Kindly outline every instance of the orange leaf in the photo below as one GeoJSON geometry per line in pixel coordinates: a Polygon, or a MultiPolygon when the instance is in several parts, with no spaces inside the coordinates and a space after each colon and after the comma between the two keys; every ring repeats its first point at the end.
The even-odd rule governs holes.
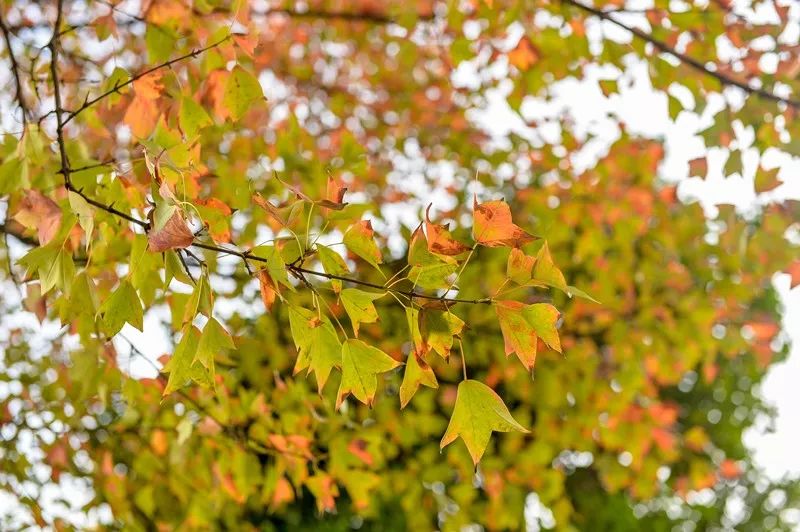
{"type": "Polygon", "coordinates": [[[137,94],[129,105],[123,118],[123,122],[129,126],[133,135],[139,138],[144,138],[148,137],[155,127],[158,121],[159,115],[159,111],[154,100],[142,97],[137,94]]]}
{"type": "Polygon", "coordinates": [[[157,71],[137,79],[133,84],[133,88],[136,96],[145,99],[155,99],[159,98],[163,89],[163,84],[161,84],[161,73],[157,71]]]}
{"type": "Polygon", "coordinates": [[[281,477],[276,481],[275,490],[272,497],[271,504],[273,506],[279,506],[286,503],[292,502],[294,499],[294,492],[290,483],[285,477],[281,477]]]}
{"type": "Polygon", "coordinates": [[[335,499],[339,494],[338,488],[331,476],[324,474],[318,474],[307,479],[306,484],[316,499],[317,508],[320,513],[327,511],[332,512],[336,509],[335,499]]]}
{"type": "Polygon", "coordinates": [[[488,247],[498,247],[503,246],[518,247],[537,238],[529,234],[512,222],[511,214],[509,205],[503,201],[491,201],[480,204],[474,198],[474,217],[473,236],[478,243],[488,247]]]}
{"type": "Polygon", "coordinates": [[[789,274],[791,279],[790,284],[790,289],[800,285],[800,260],[799,260],[792,263],[785,271],[785,272],[789,274]]]}
{"type": "Polygon", "coordinates": [[[343,201],[344,195],[348,189],[341,180],[329,176],[327,182],[326,199],[333,204],[339,206],[339,205],[343,206],[344,202],[343,201]]]}
{"type": "Polygon", "coordinates": [[[147,234],[149,249],[153,252],[161,252],[172,249],[183,249],[190,246],[193,242],[194,236],[189,228],[180,211],[176,211],[168,220],[162,229],[152,230],[147,234]]]}
{"type": "Polygon", "coordinates": [[[277,286],[266,269],[263,269],[258,271],[258,276],[260,287],[261,298],[267,310],[271,312],[273,306],[278,292],[277,286]]]}
{"type": "Polygon", "coordinates": [[[740,465],[735,461],[730,459],[726,459],[722,461],[719,467],[719,473],[722,478],[726,480],[735,480],[741,476],[742,472],[740,465]]]}
{"type": "Polygon", "coordinates": [[[151,447],[157,456],[161,456],[165,455],[168,449],[168,442],[166,433],[163,430],[157,429],[151,433],[150,442],[151,447]]]}
{"type": "Polygon", "coordinates": [[[528,37],[522,37],[518,43],[516,48],[508,53],[508,59],[510,63],[522,71],[526,71],[539,60],[539,54],[528,37]]]}
{"type": "Polygon", "coordinates": [[[347,448],[349,452],[358,458],[366,464],[366,465],[371,466],[374,464],[374,459],[371,454],[367,450],[367,442],[362,439],[355,439],[350,442],[347,448]]]}
{"type": "Polygon", "coordinates": [[[470,250],[470,248],[462,243],[454,239],[451,234],[447,225],[434,224],[430,219],[429,212],[432,205],[430,203],[426,210],[426,221],[427,243],[430,252],[450,256],[461,254],[470,250]]]}

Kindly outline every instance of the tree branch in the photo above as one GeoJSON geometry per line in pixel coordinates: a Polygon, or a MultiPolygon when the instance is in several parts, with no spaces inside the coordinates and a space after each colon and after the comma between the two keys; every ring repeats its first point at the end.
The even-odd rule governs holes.
{"type": "MultiPolygon", "coordinates": [[[[311,275],[332,280],[338,280],[353,284],[372,288],[405,296],[411,299],[424,299],[448,303],[491,304],[492,298],[470,299],[448,298],[448,297],[425,294],[411,290],[404,290],[356,279],[303,268],[294,264],[287,264],[285,269],[299,276],[304,275],[311,275]]],[[[221,252],[236,256],[246,260],[250,260],[263,263],[268,263],[267,259],[252,254],[248,252],[195,241],[192,245],[196,247],[212,251],[221,252]]]]}
{"type": "Polygon", "coordinates": [[[0,12],[0,31],[2,32],[8,53],[11,65],[11,69],[15,83],[15,98],[22,112],[22,117],[23,125],[27,123],[29,111],[24,99],[22,85],[19,70],[19,66],[13,51],[9,30],[3,18],[2,12],[0,12]]]}
{"type": "Polygon", "coordinates": [[[58,77],[58,55],[60,43],[60,35],[59,30],[63,16],[63,0],[57,0],[57,14],[52,37],[48,45],[51,55],[50,69],[54,92],[55,112],[57,123],[57,139],[62,171],[64,178],[65,184],[68,190],[72,187],[71,183],[68,156],[66,151],[63,130],[64,123],[62,119],[63,109],[60,90],[60,83],[58,77]]]}
{"type": "MultiPolygon", "coordinates": [[[[267,16],[272,15],[283,15],[294,18],[313,18],[325,20],[340,20],[352,22],[366,22],[376,24],[397,24],[397,19],[386,14],[366,12],[332,11],[312,10],[302,11],[286,8],[272,8],[267,11],[259,14],[267,16]]],[[[433,14],[417,15],[418,20],[431,20],[436,16],[433,14]]]]}
{"type": "Polygon", "coordinates": [[[64,121],[64,126],[82,112],[88,108],[114,93],[118,93],[121,89],[154,72],[171,66],[187,59],[196,57],[201,54],[218,46],[230,39],[232,35],[228,35],[211,44],[199,49],[194,49],[190,52],[181,56],[172,59],[166,62],[150,68],[133,76],[125,82],[118,83],[112,88],[91,99],[87,98],[80,107],[70,112],[64,121]]]}
{"type": "Polygon", "coordinates": [[[671,55],[692,69],[718,80],[723,85],[736,87],[749,94],[757,96],[763,99],[787,105],[795,109],[800,109],[800,100],[785,98],[764,89],[752,87],[746,83],[719,72],[711,70],[698,60],[688,55],[678,51],[664,42],[637,28],[629,26],[617,19],[609,13],[584,4],[576,0],[560,0],[565,4],[570,5],[611,23],[629,32],[637,38],[652,45],[661,52],[671,55]]]}

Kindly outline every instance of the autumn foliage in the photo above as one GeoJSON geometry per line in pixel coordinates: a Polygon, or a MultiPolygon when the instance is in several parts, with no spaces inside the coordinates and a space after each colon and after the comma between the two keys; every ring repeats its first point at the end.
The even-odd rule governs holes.
{"type": "MultiPolygon", "coordinates": [[[[776,37],[791,23],[787,7],[777,4],[769,22],[748,19],[725,0],[679,10],[661,1],[642,11],[620,2],[278,2],[152,1],[18,2],[0,6],[8,76],[0,157],[0,190],[5,206],[3,313],[0,400],[0,485],[24,511],[8,522],[157,530],[368,529],[458,530],[470,524],[515,531],[533,523],[565,530],[650,529],[727,524],[726,502],[735,495],[749,509],[743,527],[790,527],[776,512],[797,502],[796,484],[765,479],[742,442],[742,433],[770,411],[751,390],[786,352],[772,276],[784,270],[800,284],[796,249],[785,236],[798,213],[791,202],[763,202],[761,212],[748,218],[723,205],[710,218],[659,171],[666,153],[657,141],[632,135],[618,118],[618,135],[586,165],[587,137],[565,111],[543,121],[526,117],[525,105],[570,78],[594,84],[607,100],[626,97],[618,83],[631,60],[646,62],[650,83],[666,100],[671,119],[722,104],[700,136],[707,147],[726,151],[725,175],[745,174],[742,151],[795,150],[797,100],[775,87],[796,86],[798,51],[776,37]],[[488,107],[500,87],[506,107],[533,136],[513,129],[500,141],[473,112],[488,107]],[[39,504],[44,488],[79,482],[87,499],[67,518],[39,504]],[[764,46],[750,46],[757,37],[772,38],[777,67],[764,71],[764,46]],[[724,38],[744,59],[715,51],[713,43],[724,38]],[[756,134],[749,148],[737,134],[744,126],[756,134]],[[772,489],[785,490],[781,505],[769,497],[772,489]],[[621,30],[632,42],[596,30],[621,30]]],[[[760,158],[753,183],[757,194],[774,190],[776,176],[760,158]]],[[[705,155],[689,162],[689,174],[706,177],[705,155]]]]}

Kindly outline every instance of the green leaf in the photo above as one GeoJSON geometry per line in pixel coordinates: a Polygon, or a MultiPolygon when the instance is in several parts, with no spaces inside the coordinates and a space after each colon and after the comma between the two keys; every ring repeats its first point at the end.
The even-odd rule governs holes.
{"type": "Polygon", "coordinates": [[[63,249],[60,245],[56,245],[55,241],[49,245],[31,249],[26,255],[19,259],[18,263],[26,267],[29,274],[36,270],[41,286],[41,293],[44,295],[52,289],[57,287],[64,292],[68,292],[75,274],[75,269],[72,255],[63,249]]]}
{"type": "Polygon", "coordinates": [[[552,259],[547,242],[544,242],[537,255],[535,263],[533,267],[533,279],[548,285],[562,290],[567,292],[567,285],[563,274],[555,265],[552,259]]]}
{"type": "Polygon", "coordinates": [[[327,317],[320,318],[317,314],[305,308],[289,305],[289,314],[290,328],[295,345],[298,350],[298,357],[294,369],[294,375],[305,369],[308,373],[315,372],[318,389],[321,392],[325,385],[333,368],[342,366],[342,347],[335,330],[327,317]]]}
{"type": "Polygon", "coordinates": [[[143,308],[138,294],[132,284],[125,278],[111,295],[101,306],[99,310],[104,333],[109,337],[116,335],[123,327],[126,322],[141,331],[143,330],[143,308]]]}
{"type": "Polygon", "coordinates": [[[507,263],[507,277],[517,284],[523,285],[531,280],[532,271],[536,258],[527,255],[518,248],[513,248],[509,255],[507,263]]]}
{"type": "Polygon", "coordinates": [[[534,367],[536,358],[538,337],[554,350],[561,352],[560,342],[556,327],[556,323],[559,317],[559,311],[551,305],[543,303],[528,305],[515,301],[498,301],[494,303],[505,344],[505,353],[508,357],[514,352],[529,371],[534,367]]]}
{"type": "Polygon", "coordinates": [[[730,176],[733,174],[742,172],[742,152],[738,150],[731,150],[728,158],[725,164],[724,169],[724,176],[730,176]]]}
{"type": "Polygon", "coordinates": [[[214,123],[203,107],[189,97],[184,97],[181,101],[181,106],[179,112],[179,121],[180,127],[187,139],[191,139],[197,135],[201,129],[202,129],[214,123]]]}
{"type": "Polygon", "coordinates": [[[263,92],[259,81],[250,73],[237,65],[230,73],[226,81],[223,97],[223,103],[229,111],[232,118],[235,120],[241,119],[244,115],[255,102],[263,100],[263,92]]]}
{"type": "Polygon", "coordinates": [[[169,374],[168,382],[163,392],[164,396],[190,383],[193,379],[195,372],[192,368],[200,337],[200,332],[196,327],[189,325],[184,330],[183,336],[172,355],[163,369],[163,372],[169,374]]]}
{"type": "Polygon", "coordinates": [[[86,235],[86,247],[89,248],[92,238],[94,227],[94,210],[85,199],[74,191],[69,191],[68,193],[69,203],[73,213],[77,215],[79,223],[86,235]]]}
{"type": "Polygon", "coordinates": [[[217,320],[212,317],[208,321],[205,326],[200,337],[196,352],[195,351],[193,362],[198,362],[209,371],[210,379],[213,383],[215,374],[215,366],[214,362],[216,354],[230,350],[235,349],[235,345],[230,335],[217,320]]]}
{"type": "Polygon", "coordinates": [[[357,339],[348,339],[342,346],[342,378],[336,401],[336,409],[340,407],[344,399],[351,394],[364,404],[372,406],[377,388],[377,375],[391,370],[402,365],[384,352],[357,339]]]}
{"type": "MultiPolygon", "coordinates": [[[[350,272],[342,256],[338,253],[326,246],[317,244],[316,248],[317,254],[325,272],[329,274],[346,277],[350,272]]],[[[342,291],[342,280],[332,279],[331,282],[332,287],[337,294],[342,291]]]]}
{"type": "Polygon", "coordinates": [[[186,272],[181,262],[177,252],[174,250],[168,250],[163,253],[164,259],[165,282],[164,287],[168,287],[173,278],[187,285],[192,285],[193,283],[191,279],[186,272]]]}
{"type": "Polygon", "coordinates": [[[268,272],[273,281],[277,282],[293,291],[294,288],[289,281],[285,262],[278,248],[272,245],[264,245],[255,247],[251,250],[251,254],[267,260],[259,264],[265,264],[268,272]]]}
{"type": "Polygon", "coordinates": [[[359,325],[362,323],[375,323],[379,318],[378,314],[373,302],[385,295],[384,293],[368,292],[359,289],[351,288],[343,289],[340,295],[341,300],[344,307],[351,320],[355,336],[358,337],[359,325]]]}
{"type": "Polygon", "coordinates": [[[449,287],[457,269],[458,265],[456,260],[449,256],[440,256],[429,251],[426,238],[421,224],[412,235],[409,247],[408,258],[408,263],[411,267],[407,275],[407,279],[416,286],[426,289],[434,290],[449,287]]]}
{"type": "Polygon", "coordinates": [[[185,308],[184,306],[183,323],[191,322],[199,312],[200,313],[210,317],[213,304],[213,297],[210,288],[207,273],[204,271],[198,280],[185,308]]]}
{"type": "Polygon", "coordinates": [[[438,383],[435,375],[432,369],[423,358],[419,357],[416,353],[412,352],[408,356],[403,379],[399,392],[401,408],[405,407],[417,391],[420,385],[423,385],[432,388],[438,388],[438,383]]]}
{"type": "Polygon", "coordinates": [[[420,329],[423,342],[430,348],[446,359],[449,357],[453,342],[454,337],[459,335],[463,329],[465,322],[451,312],[431,309],[422,309],[420,312],[420,329]]]}
{"type": "Polygon", "coordinates": [[[473,380],[465,380],[459,383],[455,407],[448,426],[439,446],[443,448],[460,436],[464,442],[476,466],[479,462],[487,446],[493,431],[503,432],[518,431],[525,433],[530,432],[514,419],[500,397],[490,388],[483,383],[473,380]]]}
{"type": "Polygon", "coordinates": [[[147,50],[149,62],[155,64],[166,62],[174,52],[176,41],[162,26],[147,24],[145,32],[145,42],[147,50]]]}
{"type": "Polygon", "coordinates": [[[566,293],[571,297],[577,297],[591,301],[598,304],[603,304],[584,291],[573,286],[567,286],[566,293]]]}
{"type": "Polygon", "coordinates": [[[371,224],[368,220],[363,220],[350,226],[345,233],[343,239],[344,244],[351,252],[360,257],[380,271],[379,265],[382,261],[381,253],[377,245],[373,239],[374,233],[371,224]]]}

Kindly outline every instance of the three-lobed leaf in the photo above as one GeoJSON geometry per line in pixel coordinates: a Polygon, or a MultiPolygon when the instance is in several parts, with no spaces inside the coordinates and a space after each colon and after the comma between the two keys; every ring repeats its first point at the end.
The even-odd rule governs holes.
{"type": "Polygon", "coordinates": [[[340,387],[337,395],[336,408],[338,409],[348,395],[352,395],[366,405],[372,406],[377,388],[377,375],[391,370],[401,365],[401,364],[384,352],[357,339],[348,339],[342,346],[342,377],[340,387]]]}
{"type": "Polygon", "coordinates": [[[503,432],[516,431],[528,433],[529,431],[514,419],[499,395],[486,385],[478,381],[472,380],[464,380],[459,385],[454,409],[446,431],[440,443],[442,449],[459,437],[464,441],[475,465],[479,462],[488,444],[493,431],[503,432]]]}

